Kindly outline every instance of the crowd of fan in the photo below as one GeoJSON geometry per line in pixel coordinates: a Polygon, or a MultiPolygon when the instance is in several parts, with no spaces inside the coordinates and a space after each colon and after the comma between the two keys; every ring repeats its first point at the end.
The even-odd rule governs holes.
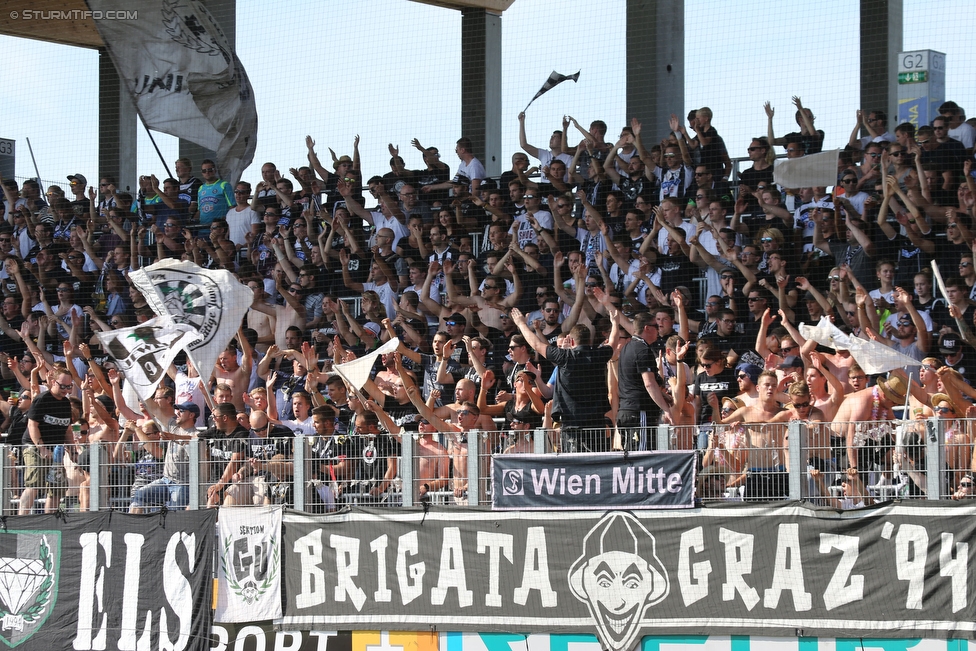
{"type": "Polygon", "coordinates": [[[3,301],[0,311],[4,430],[21,474],[20,514],[46,496],[49,511],[66,495],[88,505],[90,441],[107,442],[112,483],[134,513],[163,505],[180,509],[188,502],[188,441],[202,437],[213,472],[204,477],[208,505],[289,501],[293,435],[311,436],[310,500],[328,509],[344,494],[368,501],[396,501],[401,434],[417,435],[420,496],[442,491],[465,503],[468,431],[490,432],[479,452],[532,452],[537,428],[551,431],[545,448],[568,452],[653,449],[653,425],[675,425],[674,448],[700,450],[705,491],[724,496],[739,483],[747,500],[785,497],[785,428],[741,426],[736,423],[835,422],[808,440],[811,489],[843,507],[870,502],[869,473],[891,474],[893,408],[909,401],[910,416],[950,418],[949,484],[965,497],[972,490],[970,417],[976,376],[973,147],[976,130],[958,105],[946,101],[931,125],[900,124],[890,133],[883,111],[859,112],[832,187],[779,188],[772,179],[777,145],[790,160],[822,151],[825,138],[812,112],[795,97],[797,131],[776,138],[769,104],[767,136],[753,138],[747,151],[751,167],[736,172],[707,107],[689,113],[687,128],[673,115],[667,137],[648,148],[636,119],[611,144],[599,119],[585,128],[567,115],[544,149],[527,143],[524,114],[519,115],[521,148],[500,178],[488,178],[467,137],[457,140],[455,174],[436,148],[412,142],[423,164],[411,170],[392,144],[389,173],[367,177],[360,168],[358,136],[351,156],[332,155],[331,167],[322,164],[309,136],[306,165],[284,174],[266,162],[257,183],[222,181],[213,160],[201,161],[198,180],[189,159],[176,161],[176,178],[140,177],[138,193],[121,192],[111,177],[90,188],[84,174],[69,175],[69,191],[4,179],[4,218],[0,231],[3,301]],[[121,376],[92,333],[134,326],[156,316],[127,274],[164,257],[230,270],[254,292],[253,304],[237,337],[210,370],[178,360],[151,401],[135,406],[122,400],[121,376]],[[796,326],[827,318],[846,333],[889,346],[919,363],[886,378],[869,377],[848,353],[805,340],[796,326]],[[362,390],[347,386],[331,367],[366,354],[397,337],[398,351],[381,356],[362,390]],[[945,278],[945,297],[933,297],[932,260],[945,278]],[[844,486],[839,498],[825,484],[844,486]]]}

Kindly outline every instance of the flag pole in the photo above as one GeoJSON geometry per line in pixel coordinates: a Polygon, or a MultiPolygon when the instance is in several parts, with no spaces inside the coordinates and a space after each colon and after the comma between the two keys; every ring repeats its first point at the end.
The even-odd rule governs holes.
{"type": "Polygon", "coordinates": [[[171,178],[175,178],[169,168],[150,130],[142,117],[141,113],[139,113],[140,121],[143,125],[150,140],[159,158],[167,172],[167,176],[171,178]]]}
{"type": "Polygon", "coordinates": [[[31,144],[29,137],[26,140],[32,160],[33,165],[35,169],[36,178],[39,186],[41,185],[41,179],[33,150],[31,144]]]}

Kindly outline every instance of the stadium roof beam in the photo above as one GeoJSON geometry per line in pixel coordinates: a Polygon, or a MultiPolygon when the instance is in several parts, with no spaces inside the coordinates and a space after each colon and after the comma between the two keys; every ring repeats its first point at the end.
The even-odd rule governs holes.
{"type": "Polygon", "coordinates": [[[84,13],[90,11],[83,0],[0,0],[0,34],[49,42],[88,48],[102,48],[104,44],[96,28],[93,20],[84,13]]]}
{"type": "MultiPolygon", "coordinates": [[[[648,134],[668,133],[670,114],[677,114],[684,125],[685,45],[684,29],[685,15],[684,0],[627,0],[626,15],[626,119],[637,117],[648,134]]],[[[618,132],[608,132],[607,142],[616,142],[618,132]]]]}
{"type": "Polygon", "coordinates": [[[893,131],[896,126],[898,83],[898,63],[897,56],[903,46],[903,0],[860,0],[860,17],[859,36],[860,58],[860,108],[865,111],[884,110],[887,114],[889,131],[893,131]]]}

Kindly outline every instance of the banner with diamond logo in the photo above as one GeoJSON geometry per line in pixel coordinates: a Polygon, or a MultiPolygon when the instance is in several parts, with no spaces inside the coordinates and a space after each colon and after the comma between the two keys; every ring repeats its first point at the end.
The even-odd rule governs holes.
{"type": "Polygon", "coordinates": [[[6,648],[95,650],[116,649],[151,649],[208,650],[213,619],[209,605],[212,601],[216,511],[173,511],[157,515],[130,515],[116,512],[66,513],[61,515],[9,516],[0,525],[0,649],[6,648]]]}
{"type": "Polygon", "coordinates": [[[44,624],[54,609],[58,592],[61,555],[61,533],[57,531],[6,531],[0,538],[0,639],[10,647],[16,647],[31,638],[44,624]]]}

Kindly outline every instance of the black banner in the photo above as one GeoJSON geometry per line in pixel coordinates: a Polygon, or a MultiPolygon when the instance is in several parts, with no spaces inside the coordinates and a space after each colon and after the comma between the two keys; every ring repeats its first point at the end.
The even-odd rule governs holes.
{"type": "Polygon", "coordinates": [[[6,517],[0,530],[0,640],[9,647],[82,650],[111,649],[209,649],[212,618],[211,604],[216,510],[170,512],[164,515],[131,515],[107,512],[36,516],[6,517]]]}
{"type": "Polygon", "coordinates": [[[757,506],[740,504],[717,508],[635,512],[508,512],[452,508],[424,511],[358,511],[320,517],[286,511],[283,527],[284,628],[351,630],[376,629],[580,634],[596,632],[606,649],[629,650],[642,635],[772,635],[830,637],[971,637],[976,630],[974,600],[976,505],[918,502],[841,512],[791,503],[757,506]]]}
{"type": "Polygon", "coordinates": [[[557,454],[505,454],[492,456],[492,507],[499,510],[538,508],[562,510],[690,508],[694,506],[694,495],[696,460],[695,452],[618,453],[561,455],[557,454]]]}
{"type": "Polygon", "coordinates": [[[243,624],[213,623],[210,651],[263,651],[285,649],[289,651],[352,651],[353,632],[348,631],[296,630],[278,630],[271,621],[243,624]]]}

